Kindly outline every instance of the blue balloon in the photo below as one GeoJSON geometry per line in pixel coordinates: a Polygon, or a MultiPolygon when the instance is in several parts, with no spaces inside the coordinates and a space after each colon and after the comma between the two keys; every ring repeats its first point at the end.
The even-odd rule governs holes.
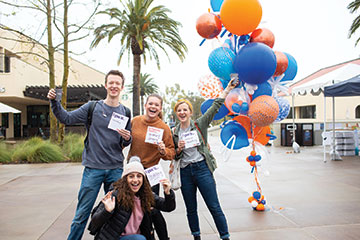
{"type": "Polygon", "coordinates": [[[285,72],[283,73],[285,74],[283,78],[279,81],[281,82],[286,81],[290,81],[294,79],[297,73],[297,63],[294,57],[289,54],[284,52],[288,59],[288,66],[285,72]]]}
{"type": "Polygon", "coordinates": [[[221,47],[213,50],[210,54],[208,60],[208,65],[212,73],[219,78],[226,80],[230,80],[231,78],[229,74],[234,73],[233,62],[235,57],[235,53],[230,49],[225,47],[221,47]]]}
{"type": "MultiPolygon", "coordinates": [[[[223,118],[227,115],[228,115],[229,111],[224,104],[223,104],[218,111],[218,113],[214,116],[213,120],[219,120],[223,118]]],[[[202,114],[204,114],[213,103],[214,101],[214,99],[207,99],[201,104],[200,109],[202,114]]]]}
{"type": "Polygon", "coordinates": [[[249,110],[249,104],[247,102],[243,102],[241,106],[241,109],[240,114],[247,115],[247,114],[249,110]]]}
{"type": "Polygon", "coordinates": [[[261,193],[257,191],[254,191],[253,193],[253,197],[258,200],[260,200],[261,196],[261,193]]]}
{"type": "Polygon", "coordinates": [[[211,0],[211,6],[213,11],[215,12],[219,12],[221,8],[221,6],[224,0],[211,0]]]}
{"type": "Polygon", "coordinates": [[[237,150],[243,147],[245,147],[249,145],[248,137],[245,128],[241,126],[241,124],[235,121],[232,120],[224,124],[220,133],[220,137],[222,142],[228,149],[237,150]]]}
{"type": "Polygon", "coordinates": [[[226,80],[219,78],[221,79],[219,79],[222,85],[223,89],[225,89],[230,81],[231,80],[226,80]]]}
{"type": "Polygon", "coordinates": [[[272,96],[272,89],[270,84],[266,81],[267,82],[264,82],[260,84],[258,84],[258,86],[257,90],[255,90],[253,95],[252,96],[253,101],[255,98],[259,96],[264,95],[272,96]]]}
{"type": "Polygon", "coordinates": [[[261,160],[261,156],[259,155],[255,155],[254,158],[255,162],[256,160],[257,162],[261,160]]]}
{"type": "Polygon", "coordinates": [[[231,107],[233,112],[238,113],[240,113],[241,109],[241,107],[238,103],[234,103],[231,107]]]}
{"type": "Polygon", "coordinates": [[[285,98],[281,97],[275,97],[275,99],[277,102],[279,106],[279,113],[275,121],[273,122],[278,122],[286,118],[288,115],[290,111],[290,104],[285,98]]]}
{"type": "Polygon", "coordinates": [[[239,79],[247,83],[252,84],[259,84],[264,82],[268,80],[275,72],[277,64],[275,55],[272,49],[266,45],[262,43],[256,42],[252,42],[254,43],[249,43],[242,47],[236,57],[234,63],[234,67],[235,71],[239,74],[239,79]]]}

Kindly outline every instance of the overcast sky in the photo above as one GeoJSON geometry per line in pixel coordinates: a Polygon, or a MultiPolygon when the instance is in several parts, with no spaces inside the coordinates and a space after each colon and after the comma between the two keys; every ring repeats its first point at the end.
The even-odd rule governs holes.
{"type": "MultiPolygon", "coordinates": [[[[298,66],[298,73],[294,81],[299,80],[322,68],[359,57],[359,47],[354,46],[355,38],[348,39],[348,30],[355,16],[345,7],[352,1],[336,0],[304,0],[300,1],[290,0],[260,0],[263,11],[262,20],[259,26],[269,28],[275,34],[275,44],[273,49],[291,54],[296,59],[298,66]]],[[[155,0],[156,4],[163,4],[172,11],[171,17],[181,22],[183,26],[180,31],[181,35],[189,50],[185,61],[181,63],[175,55],[171,54],[173,60],[169,64],[166,57],[162,57],[160,71],[151,63],[142,66],[142,72],[150,73],[161,87],[169,86],[179,82],[183,88],[195,91],[197,82],[200,77],[210,72],[207,63],[208,57],[213,48],[219,47],[226,38],[207,40],[200,48],[199,44],[203,39],[196,33],[196,20],[202,14],[207,12],[210,7],[210,0],[184,0],[180,1],[170,0],[155,0]]],[[[117,55],[119,48],[115,38],[110,44],[104,42],[96,49],[89,52],[86,57],[93,60],[90,65],[105,72],[113,68],[119,68],[124,71],[128,79],[132,79],[132,70],[124,60],[119,67],[116,65],[117,55]]]]}
{"type": "MultiPolygon", "coordinates": [[[[275,44],[273,49],[291,54],[296,59],[298,66],[298,73],[294,81],[299,80],[322,68],[359,57],[359,47],[354,47],[355,37],[348,39],[348,30],[356,14],[350,14],[346,7],[352,1],[348,0],[303,0],[299,1],[291,0],[260,0],[263,12],[262,21],[259,26],[269,28],[275,34],[275,44]]],[[[207,63],[208,57],[213,48],[219,47],[226,38],[207,40],[200,48],[199,44],[203,40],[196,32],[196,20],[202,14],[207,12],[210,7],[210,0],[154,0],[155,4],[163,4],[172,11],[171,17],[182,23],[181,36],[189,50],[185,61],[181,63],[175,55],[169,51],[172,61],[168,62],[166,56],[161,56],[161,70],[158,70],[155,64],[150,62],[142,66],[142,73],[150,73],[162,90],[165,89],[165,85],[169,86],[179,82],[183,88],[197,92],[197,82],[200,77],[210,72],[207,63]]],[[[129,65],[125,56],[120,66],[116,65],[119,49],[118,38],[114,38],[109,44],[106,40],[93,50],[89,50],[84,42],[80,46],[86,50],[86,54],[75,58],[105,73],[112,69],[119,69],[124,72],[129,84],[132,80],[132,58],[129,65]]],[[[112,0],[114,6],[120,6],[117,0],[112,0]]],[[[3,16],[0,21],[6,20],[3,16]]],[[[96,22],[95,26],[102,24],[96,22]]]]}

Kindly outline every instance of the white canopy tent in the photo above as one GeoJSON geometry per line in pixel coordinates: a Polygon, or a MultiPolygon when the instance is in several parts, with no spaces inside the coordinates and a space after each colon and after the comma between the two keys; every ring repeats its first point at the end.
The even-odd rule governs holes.
{"type": "Polygon", "coordinates": [[[20,113],[22,112],[14,108],[0,102],[0,113],[20,113]]]}
{"type": "MultiPolygon", "coordinates": [[[[360,65],[351,63],[345,65],[323,75],[310,81],[295,87],[291,89],[292,99],[293,99],[292,103],[293,114],[294,113],[294,97],[296,95],[305,95],[307,94],[318,95],[323,92],[325,87],[347,80],[360,74],[360,65]]],[[[333,110],[333,142],[332,151],[331,157],[333,160],[338,159],[335,149],[335,101],[334,96],[332,100],[333,110]]],[[[324,95],[324,123],[323,136],[326,131],[326,99],[324,95]]],[[[326,162],[326,147],[324,143],[324,139],[323,138],[324,156],[324,162],[326,162]]],[[[295,130],[294,126],[293,127],[293,134],[295,137],[295,130]]],[[[294,125],[294,118],[294,114],[293,115],[293,125],[294,125]]]]}

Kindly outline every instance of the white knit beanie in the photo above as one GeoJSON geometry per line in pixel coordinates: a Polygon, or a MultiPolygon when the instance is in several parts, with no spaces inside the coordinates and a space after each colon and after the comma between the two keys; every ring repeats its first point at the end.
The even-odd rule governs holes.
{"type": "Polygon", "coordinates": [[[145,173],[143,165],[141,164],[141,160],[140,158],[136,156],[132,156],[129,160],[129,162],[125,165],[124,170],[122,176],[125,176],[131,173],[135,172],[140,173],[145,177],[145,173]]]}

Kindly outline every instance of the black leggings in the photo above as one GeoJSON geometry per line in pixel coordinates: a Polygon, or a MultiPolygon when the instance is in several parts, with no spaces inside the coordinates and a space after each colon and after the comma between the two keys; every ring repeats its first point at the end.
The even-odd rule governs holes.
{"type": "MultiPolygon", "coordinates": [[[[166,222],[163,216],[159,210],[154,208],[151,212],[151,216],[154,227],[159,239],[160,240],[167,240],[169,239],[168,234],[166,222]]],[[[152,191],[158,195],[159,195],[160,185],[161,184],[157,184],[152,187],[152,191]]]]}

